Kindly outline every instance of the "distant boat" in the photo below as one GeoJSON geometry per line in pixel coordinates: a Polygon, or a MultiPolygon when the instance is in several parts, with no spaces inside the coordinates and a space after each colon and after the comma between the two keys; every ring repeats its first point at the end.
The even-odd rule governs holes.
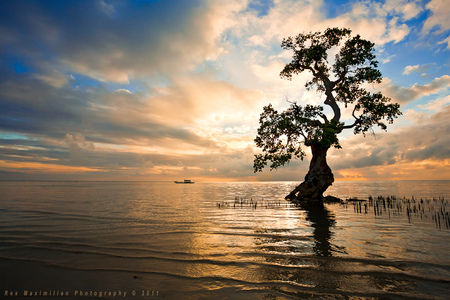
{"type": "Polygon", "coordinates": [[[177,184],[193,184],[194,182],[190,180],[186,180],[186,179],[183,181],[173,181],[177,184]]]}

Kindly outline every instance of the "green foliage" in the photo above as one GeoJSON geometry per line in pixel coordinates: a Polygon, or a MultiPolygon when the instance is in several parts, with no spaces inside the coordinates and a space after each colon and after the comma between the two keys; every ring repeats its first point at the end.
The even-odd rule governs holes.
{"type": "Polygon", "coordinates": [[[342,127],[345,128],[354,128],[354,133],[356,134],[360,133],[364,134],[375,125],[379,126],[382,130],[387,130],[387,125],[381,120],[385,119],[391,125],[396,117],[402,113],[399,110],[399,104],[395,103],[389,103],[390,99],[379,93],[372,94],[367,92],[360,97],[354,107],[353,114],[354,118],[356,119],[353,125],[342,127]],[[356,112],[360,112],[359,118],[356,116],[356,112]]]}
{"type": "Polygon", "coordinates": [[[315,85],[319,91],[327,92],[327,83],[333,84],[332,88],[336,93],[341,95],[336,101],[345,101],[354,99],[352,91],[360,84],[364,82],[380,82],[382,78],[381,72],[376,69],[378,64],[373,53],[374,49],[374,43],[364,40],[358,35],[350,39],[351,29],[328,28],[323,34],[320,32],[305,34],[299,34],[296,38],[290,37],[283,40],[281,45],[283,49],[292,50],[294,54],[292,62],[288,63],[280,73],[281,77],[291,80],[293,74],[298,74],[306,70],[313,72],[313,79],[307,82],[305,86],[311,90],[315,85]],[[342,40],[346,40],[336,56],[334,64],[329,67],[328,56],[328,51],[332,48],[340,45],[342,40]],[[330,70],[332,71],[332,75],[338,79],[334,82],[330,82],[330,70]]]}
{"type": "Polygon", "coordinates": [[[255,172],[260,171],[271,161],[270,169],[274,169],[287,163],[294,157],[302,159],[306,156],[301,145],[310,146],[314,145],[324,149],[332,147],[340,148],[337,136],[342,130],[353,128],[355,134],[360,133],[364,134],[376,125],[385,131],[387,127],[384,121],[390,123],[401,114],[398,103],[390,103],[390,99],[379,93],[371,93],[360,86],[364,83],[380,83],[382,79],[374,53],[374,43],[363,39],[358,35],[351,37],[351,29],[329,28],[323,33],[319,32],[302,34],[284,39],[281,44],[282,48],[293,52],[292,61],[286,65],[279,75],[291,81],[293,75],[308,71],[312,72],[313,78],[304,85],[309,89],[315,88],[326,95],[324,103],[332,108],[335,116],[330,121],[323,113],[323,106],[307,105],[303,107],[294,103],[286,111],[279,113],[270,105],[265,107],[260,117],[260,125],[255,141],[256,145],[262,149],[263,154],[255,155],[254,166],[255,172]],[[355,121],[351,124],[347,125],[340,121],[341,114],[339,102],[346,106],[354,105],[352,115],[355,121]],[[331,49],[341,46],[331,66],[328,60],[328,55],[331,49]]]}
{"type": "Polygon", "coordinates": [[[326,118],[322,111],[324,107],[320,106],[307,105],[304,107],[293,103],[289,109],[280,113],[273,108],[270,104],[264,108],[259,121],[260,126],[255,141],[256,145],[261,148],[264,154],[255,155],[254,168],[255,172],[260,171],[266,166],[268,161],[273,162],[270,166],[271,170],[284,165],[290,161],[293,157],[303,159],[306,155],[302,148],[302,143],[306,146],[317,145],[326,149],[332,146],[340,148],[337,135],[340,131],[341,124],[331,122],[321,123],[316,117],[326,118]]]}

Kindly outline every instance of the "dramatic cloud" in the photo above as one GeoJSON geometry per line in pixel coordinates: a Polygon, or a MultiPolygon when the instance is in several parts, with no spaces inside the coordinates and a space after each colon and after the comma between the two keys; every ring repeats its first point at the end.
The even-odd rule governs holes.
{"type": "Polygon", "coordinates": [[[450,175],[448,168],[450,164],[450,145],[447,138],[450,133],[450,98],[446,97],[435,101],[421,108],[433,113],[424,112],[414,117],[414,125],[393,132],[376,134],[375,136],[368,136],[364,138],[360,136],[354,136],[342,142],[343,150],[333,150],[330,159],[330,163],[340,176],[358,176],[362,178],[382,178],[386,179],[392,177],[414,179],[421,179],[425,174],[428,179],[442,178],[450,175]],[[417,170],[422,170],[422,173],[417,173],[417,170]]]}
{"type": "Polygon", "coordinates": [[[422,34],[428,34],[431,32],[438,35],[445,36],[443,40],[438,43],[440,44],[447,43],[447,49],[450,49],[450,38],[449,34],[450,26],[450,22],[448,21],[448,17],[450,14],[450,7],[446,0],[432,0],[426,4],[426,9],[430,10],[432,14],[425,22],[422,29],[422,34]]]}
{"type": "MultiPolygon", "coordinates": [[[[27,57],[52,63],[55,67],[81,74],[104,81],[128,82],[133,78],[191,70],[204,61],[214,59],[226,50],[220,43],[222,33],[231,25],[228,19],[231,13],[242,6],[229,1],[224,5],[214,2],[203,7],[191,6],[187,1],[162,1],[154,3],[132,2],[112,2],[107,4],[103,1],[96,5],[91,1],[64,1],[57,6],[43,7],[44,3],[37,1],[15,1],[4,4],[9,14],[3,22],[2,31],[11,38],[3,42],[6,47],[14,47],[27,57]],[[49,59],[42,54],[42,47],[50,54],[49,59]]],[[[55,80],[53,75],[39,75],[44,80],[59,85],[62,81],[55,80]]]]}
{"type": "Polygon", "coordinates": [[[448,37],[444,40],[439,43],[440,44],[448,43],[447,44],[447,50],[450,50],[450,36],[448,37]]]}
{"type": "Polygon", "coordinates": [[[403,40],[408,34],[410,30],[406,24],[399,22],[398,14],[403,15],[399,9],[397,8],[393,10],[389,8],[389,4],[383,5],[373,2],[358,2],[353,5],[353,9],[349,12],[333,19],[324,21],[324,25],[327,27],[348,27],[352,29],[363,37],[372,41],[379,47],[381,47],[385,44],[391,42],[397,43],[403,40]]]}
{"type": "Polygon", "coordinates": [[[431,10],[432,14],[425,22],[423,26],[423,31],[428,32],[433,29],[437,29],[439,33],[450,29],[450,22],[448,21],[448,17],[450,14],[450,7],[446,0],[432,0],[426,5],[426,9],[431,10]]]}
{"type": "Polygon", "coordinates": [[[289,81],[280,78],[279,73],[292,54],[280,48],[282,38],[304,32],[324,30],[328,27],[347,27],[357,34],[376,43],[377,53],[386,77],[381,85],[374,87],[401,104],[407,104],[407,110],[387,134],[377,134],[377,139],[343,136],[344,150],[333,151],[330,160],[340,177],[368,178],[411,177],[411,170],[401,174],[395,167],[416,170],[418,165],[436,169],[448,162],[448,146],[444,138],[448,130],[448,51],[435,43],[448,41],[448,5],[436,0],[422,2],[403,0],[333,2],[320,0],[232,1],[201,0],[197,1],[83,1],[44,1],[19,0],[1,2],[0,9],[0,179],[39,179],[172,180],[177,177],[203,178],[210,180],[300,180],[307,171],[308,161],[294,161],[278,171],[253,174],[252,161],[257,150],[253,141],[262,107],[270,103],[278,109],[289,107],[289,101],[312,104],[323,104],[323,95],[303,88],[310,75],[306,72],[289,81]],[[425,72],[434,78],[413,76],[425,72]],[[427,43],[433,45],[424,50],[419,46],[427,43]],[[413,142],[414,137],[421,139],[420,145],[413,142]]]}
{"type": "Polygon", "coordinates": [[[403,103],[410,102],[421,97],[429,95],[438,93],[439,91],[447,89],[450,85],[450,75],[444,75],[439,78],[435,78],[431,83],[423,85],[415,84],[409,87],[404,87],[389,83],[391,82],[387,79],[384,79],[381,88],[387,96],[391,97],[395,102],[403,103]]]}

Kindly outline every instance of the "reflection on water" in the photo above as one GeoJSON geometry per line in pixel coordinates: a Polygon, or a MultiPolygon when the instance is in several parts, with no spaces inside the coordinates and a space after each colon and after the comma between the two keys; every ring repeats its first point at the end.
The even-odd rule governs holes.
{"type": "MultiPolygon", "coordinates": [[[[309,226],[312,230],[309,235],[305,236],[301,239],[304,247],[299,247],[298,238],[291,230],[255,230],[255,233],[264,233],[274,235],[269,238],[261,239],[256,239],[255,245],[267,254],[264,261],[272,265],[278,266],[278,268],[261,268],[263,282],[283,282],[290,283],[290,285],[280,285],[271,288],[282,295],[288,295],[303,298],[325,297],[331,299],[354,295],[364,299],[363,295],[375,300],[378,296],[391,298],[398,294],[412,295],[417,292],[417,279],[407,273],[411,271],[404,262],[369,260],[364,258],[348,257],[341,257],[346,254],[345,248],[352,242],[346,241],[340,245],[332,243],[336,228],[335,214],[324,206],[315,205],[311,206],[301,204],[299,217],[304,216],[305,220],[310,222],[309,226]],[[266,246],[274,243],[282,246],[276,247],[266,246]],[[275,235],[282,232],[282,235],[275,235]]],[[[442,289],[442,286],[436,285],[436,290],[442,289]]],[[[448,274],[448,266],[445,274],[448,274]]]]}
{"type": "MultiPolygon", "coordinates": [[[[349,205],[332,204],[321,207],[297,207],[279,201],[296,183],[200,183],[188,186],[169,183],[4,183],[0,182],[0,269],[9,271],[0,273],[1,289],[43,289],[134,290],[157,290],[164,299],[296,299],[300,298],[343,299],[355,298],[366,299],[415,298],[445,299],[450,291],[450,230],[436,228],[434,220],[410,219],[404,214],[388,214],[358,213],[349,205]],[[237,196],[241,199],[251,199],[251,205],[231,205],[218,207],[217,203],[232,201],[237,196]]],[[[335,196],[346,197],[347,192],[362,198],[368,195],[376,195],[384,186],[380,183],[342,183],[333,185],[335,196]]],[[[445,198],[449,195],[448,185],[433,182],[417,184],[425,191],[438,189],[445,198]]],[[[391,195],[407,189],[407,183],[386,183],[394,191],[383,194],[391,195]]]]}
{"type": "Polygon", "coordinates": [[[311,226],[314,229],[313,233],[314,243],[315,243],[314,250],[317,256],[322,256],[326,257],[332,255],[331,250],[331,246],[330,241],[332,234],[331,228],[335,223],[334,219],[334,215],[327,210],[324,205],[300,205],[301,208],[305,210],[307,214],[306,219],[311,222],[311,226]]]}

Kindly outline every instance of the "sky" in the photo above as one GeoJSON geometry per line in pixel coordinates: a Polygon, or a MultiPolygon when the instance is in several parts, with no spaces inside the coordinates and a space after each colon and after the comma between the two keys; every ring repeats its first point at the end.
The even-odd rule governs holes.
{"type": "Polygon", "coordinates": [[[450,180],[450,6],[447,0],[382,0],[378,1],[314,0],[165,1],[121,0],[57,1],[1,0],[0,9],[0,180],[144,180],[253,181],[280,180],[301,181],[308,170],[310,156],[273,171],[253,173],[253,157],[261,151],[254,144],[260,113],[269,103],[279,110],[287,109],[292,101],[301,104],[323,104],[325,95],[305,89],[304,85],[311,75],[305,72],[288,81],[278,75],[293,54],[279,47],[283,38],[309,32],[322,31],[329,27],[345,27],[373,42],[383,81],[371,87],[400,104],[403,114],[385,131],[374,129],[374,134],[354,135],[351,130],[340,135],[341,148],[328,151],[328,162],[337,180],[450,180]]]}

